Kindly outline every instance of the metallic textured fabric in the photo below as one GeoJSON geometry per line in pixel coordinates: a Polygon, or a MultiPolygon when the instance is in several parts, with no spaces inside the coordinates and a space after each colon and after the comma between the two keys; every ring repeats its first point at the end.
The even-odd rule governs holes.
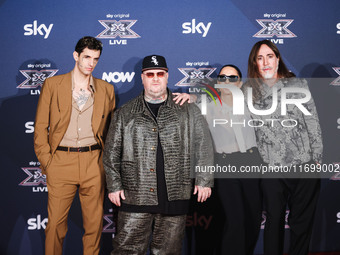
{"type": "Polygon", "coordinates": [[[145,255],[148,249],[148,245],[150,242],[150,254],[155,255],[181,255],[182,245],[185,229],[186,215],[172,216],[165,216],[160,214],[138,213],[133,213],[120,211],[118,214],[118,219],[117,234],[113,240],[113,250],[110,255],[145,255]]]}
{"type": "MultiPolygon", "coordinates": [[[[144,104],[143,93],[120,108],[116,113],[111,123],[105,145],[103,162],[106,174],[107,186],[109,192],[124,190],[127,204],[140,205],[157,205],[158,201],[157,194],[156,159],[158,139],[159,138],[163,150],[164,160],[164,170],[169,201],[190,199],[192,191],[192,180],[190,172],[196,166],[209,166],[213,164],[213,148],[208,126],[198,107],[193,104],[175,105],[172,95],[170,91],[166,103],[159,110],[156,122],[144,104]]],[[[195,177],[195,184],[200,186],[213,187],[213,175],[209,173],[198,173],[195,177]]]]}

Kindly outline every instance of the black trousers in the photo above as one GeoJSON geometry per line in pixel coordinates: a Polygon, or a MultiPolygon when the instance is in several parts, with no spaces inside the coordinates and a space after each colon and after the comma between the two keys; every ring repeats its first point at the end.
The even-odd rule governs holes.
{"type": "Polygon", "coordinates": [[[285,217],[286,207],[288,205],[290,211],[288,221],[290,228],[290,242],[289,255],[307,255],[312,232],[313,222],[316,207],[320,188],[320,179],[285,179],[262,179],[262,185],[266,214],[266,221],[264,233],[264,255],[282,255],[284,246],[285,217]]]}
{"type": "MultiPolygon", "coordinates": [[[[225,221],[221,235],[221,243],[219,248],[217,254],[229,255],[252,255],[256,245],[260,229],[262,217],[262,199],[260,187],[260,180],[257,178],[219,178],[214,180],[217,194],[218,192],[219,203],[221,203],[223,210],[223,215],[225,221]]],[[[258,165],[263,163],[256,147],[246,153],[241,153],[239,152],[230,154],[216,155],[215,160],[219,165],[226,164],[230,164],[239,167],[242,165],[258,165]]]]}

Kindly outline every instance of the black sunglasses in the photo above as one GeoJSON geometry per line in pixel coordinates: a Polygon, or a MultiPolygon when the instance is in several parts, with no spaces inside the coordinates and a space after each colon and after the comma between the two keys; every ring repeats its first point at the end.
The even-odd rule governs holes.
{"type": "Polygon", "coordinates": [[[237,82],[239,79],[240,78],[236,75],[229,75],[231,76],[223,75],[218,75],[217,77],[217,81],[222,82],[226,82],[228,79],[228,82],[232,82],[230,83],[237,82]]]}

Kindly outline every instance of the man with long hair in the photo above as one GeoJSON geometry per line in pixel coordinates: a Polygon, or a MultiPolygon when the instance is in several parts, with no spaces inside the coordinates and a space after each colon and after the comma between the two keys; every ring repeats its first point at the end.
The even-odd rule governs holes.
{"type": "MultiPolygon", "coordinates": [[[[296,176],[278,175],[277,178],[263,178],[262,185],[266,215],[266,221],[264,233],[264,255],[276,255],[283,254],[286,207],[288,205],[290,211],[288,220],[290,228],[290,242],[289,255],[308,254],[315,211],[320,188],[320,180],[314,176],[296,176]]],[[[311,115],[304,114],[297,105],[289,105],[286,115],[282,115],[279,108],[269,114],[264,115],[252,113],[253,119],[261,120],[264,124],[255,128],[258,147],[265,163],[274,167],[294,166],[300,168],[321,162],[323,147],[318,117],[313,99],[311,99],[302,105],[311,115]],[[279,124],[288,119],[296,121],[296,125],[287,127],[279,124]],[[272,123],[265,120],[278,120],[272,123]]],[[[256,42],[250,53],[248,63],[248,81],[243,87],[251,87],[253,91],[253,107],[258,110],[266,110],[271,109],[274,99],[278,99],[277,105],[280,106],[281,97],[275,95],[281,95],[283,89],[298,88],[309,92],[306,80],[297,78],[289,71],[284,63],[279,51],[275,44],[268,40],[256,42]]],[[[288,93],[286,97],[293,100],[301,99],[301,93],[288,93]]]]}

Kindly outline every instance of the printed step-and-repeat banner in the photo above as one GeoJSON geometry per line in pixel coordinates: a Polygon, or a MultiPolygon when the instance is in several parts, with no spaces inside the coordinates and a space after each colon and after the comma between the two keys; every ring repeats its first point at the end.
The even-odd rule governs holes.
{"type": "MultiPolygon", "coordinates": [[[[246,77],[248,56],[254,43],[267,38],[277,45],[287,66],[300,78],[320,78],[321,82],[309,84],[312,95],[316,102],[323,134],[325,164],[337,164],[340,160],[340,30],[339,1],[304,0],[300,1],[280,1],[226,0],[206,1],[202,0],[166,1],[128,1],[106,0],[44,1],[0,0],[1,57],[2,63],[0,75],[1,85],[0,99],[1,137],[0,155],[1,169],[1,225],[0,254],[40,255],[44,253],[44,232],[47,222],[47,195],[46,178],[41,172],[33,148],[34,121],[37,103],[44,80],[49,77],[69,72],[74,66],[73,53],[75,44],[82,36],[89,35],[100,39],[104,46],[102,55],[93,75],[110,83],[115,87],[118,107],[142,92],[140,73],[142,58],[147,55],[156,54],[166,56],[169,68],[169,88],[174,91],[187,91],[192,79],[213,79],[222,65],[231,63],[237,65],[246,77]]],[[[311,244],[311,252],[340,251],[340,174],[335,171],[331,178],[323,179],[311,244]]],[[[216,245],[215,231],[220,227],[219,208],[213,196],[206,204],[193,203],[187,222],[187,229],[183,254],[212,254],[216,245]]],[[[65,240],[65,254],[82,254],[82,221],[79,200],[75,199],[69,217],[69,230],[65,240]]],[[[106,199],[101,254],[109,254],[112,246],[111,241],[115,231],[116,210],[106,199]]],[[[255,253],[262,254],[262,230],[255,253]]],[[[286,233],[290,232],[287,224],[286,233]]]]}

